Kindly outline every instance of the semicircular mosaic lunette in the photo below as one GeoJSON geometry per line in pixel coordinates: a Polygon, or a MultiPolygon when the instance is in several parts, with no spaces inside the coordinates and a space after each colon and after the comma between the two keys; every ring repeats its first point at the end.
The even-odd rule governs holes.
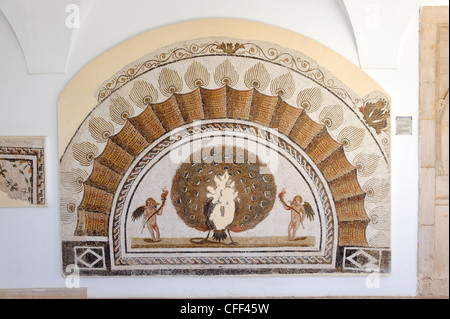
{"type": "MultiPolygon", "coordinates": [[[[257,89],[239,90],[226,86],[216,89],[207,89],[200,87],[186,94],[173,93],[164,102],[147,105],[142,113],[134,117],[126,112],[127,104],[123,115],[118,112],[117,103],[113,107],[114,116],[125,121],[121,131],[108,137],[103,152],[93,159],[93,171],[84,182],[84,197],[78,208],[78,219],[75,236],[108,236],[108,221],[115,192],[123,176],[136,157],[154,141],[163,135],[186,124],[202,120],[236,119],[259,124],[274,129],[287,136],[302,149],[314,162],[327,180],[332,193],[339,221],[339,245],[367,246],[366,229],[370,220],[367,215],[364,206],[366,194],[359,184],[357,177],[357,168],[347,160],[343,144],[333,139],[329,133],[326,125],[314,122],[308,115],[306,109],[290,106],[279,96],[270,96],[260,93],[257,89]]],[[[96,136],[102,136],[98,129],[94,129],[96,136]]]]}

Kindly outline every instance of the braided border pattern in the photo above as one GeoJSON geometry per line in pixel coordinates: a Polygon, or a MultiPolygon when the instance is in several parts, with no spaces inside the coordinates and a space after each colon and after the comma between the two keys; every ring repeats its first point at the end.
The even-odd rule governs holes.
{"type": "Polygon", "coordinates": [[[304,157],[285,140],[266,131],[250,125],[235,123],[213,123],[192,127],[169,136],[154,147],[139,161],[130,174],[120,192],[114,212],[114,217],[112,233],[113,237],[113,249],[115,265],[219,265],[248,264],[252,265],[309,264],[331,264],[332,260],[335,224],[333,219],[331,203],[324,186],[318,175],[304,157]],[[311,179],[319,194],[325,214],[326,221],[326,233],[325,256],[285,256],[223,257],[218,256],[210,257],[122,257],[121,252],[120,229],[120,222],[126,198],[132,185],[142,170],[162,151],[184,138],[203,133],[211,132],[214,131],[228,131],[241,132],[260,137],[286,151],[305,169],[311,179]]]}

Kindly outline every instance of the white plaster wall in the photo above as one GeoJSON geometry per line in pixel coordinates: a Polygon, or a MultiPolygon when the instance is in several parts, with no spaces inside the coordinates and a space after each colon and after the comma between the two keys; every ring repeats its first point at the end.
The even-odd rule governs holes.
{"type": "MultiPolygon", "coordinates": [[[[357,65],[358,58],[352,30],[345,14],[334,0],[256,0],[204,1],[200,0],[163,2],[136,0],[90,0],[86,10],[82,11],[82,24],[75,44],[72,48],[66,74],[29,75],[21,49],[13,30],[4,16],[0,14],[0,135],[47,135],[47,183],[49,208],[8,209],[0,208],[0,288],[42,288],[65,287],[66,282],[61,273],[61,261],[59,233],[59,183],[57,143],[57,101],[63,89],[73,76],[90,61],[116,45],[140,33],[166,25],[188,20],[219,17],[247,19],[279,26],[305,35],[329,47],[357,65]]],[[[408,27],[401,48],[398,70],[371,69],[367,71],[392,97],[392,116],[411,115],[415,118],[413,136],[393,136],[392,172],[393,192],[392,226],[393,262],[392,275],[372,281],[378,287],[368,288],[367,277],[330,276],[205,278],[201,277],[103,278],[80,278],[81,287],[88,287],[89,297],[140,297],[289,296],[412,296],[416,294],[418,178],[418,50],[419,20],[417,11],[408,27]]],[[[448,5],[448,0],[425,1],[423,5],[448,5]]],[[[375,47],[373,55],[383,48],[375,47]]]]}

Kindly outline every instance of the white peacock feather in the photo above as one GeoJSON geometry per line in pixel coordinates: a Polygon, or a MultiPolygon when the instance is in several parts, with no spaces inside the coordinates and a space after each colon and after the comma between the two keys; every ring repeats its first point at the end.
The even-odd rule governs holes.
{"type": "Polygon", "coordinates": [[[214,180],[216,184],[216,189],[210,186],[207,188],[208,192],[207,197],[213,199],[213,203],[215,206],[209,218],[213,221],[215,225],[217,230],[225,229],[228,225],[232,223],[234,218],[235,212],[235,200],[239,194],[235,190],[235,185],[234,181],[231,181],[228,172],[224,172],[226,173],[220,177],[216,176],[214,180]]]}

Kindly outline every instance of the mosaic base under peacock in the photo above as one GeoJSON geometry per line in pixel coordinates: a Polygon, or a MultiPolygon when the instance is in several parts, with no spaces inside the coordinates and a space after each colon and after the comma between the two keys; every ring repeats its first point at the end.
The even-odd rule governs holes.
{"type": "Polygon", "coordinates": [[[232,274],[289,274],[390,272],[390,173],[389,154],[390,124],[389,99],[377,91],[361,98],[308,57],[273,44],[221,38],[208,38],[173,45],[143,57],[121,70],[98,91],[98,104],[79,126],[61,159],[61,211],[63,268],[76,264],[82,275],[151,275],[202,274],[209,275],[232,274]]]}

